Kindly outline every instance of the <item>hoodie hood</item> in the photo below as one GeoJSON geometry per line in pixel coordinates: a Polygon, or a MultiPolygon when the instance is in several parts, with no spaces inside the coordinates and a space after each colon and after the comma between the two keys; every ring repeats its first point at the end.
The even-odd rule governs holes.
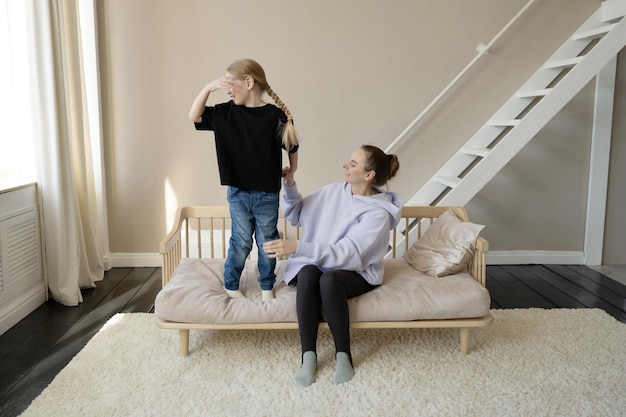
{"type": "MultiPolygon", "coordinates": [[[[353,195],[353,199],[366,206],[369,208],[374,207],[384,209],[389,214],[390,226],[390,230],[394,229],[399,223],[401,218],[402,204],[402,200],[398,193],[379,190],[379,193],[371,196],[367,196],[353,195]]],[[[346,182],[344,186],[344,190],[352,195],[351,185],[346,182]]]]}

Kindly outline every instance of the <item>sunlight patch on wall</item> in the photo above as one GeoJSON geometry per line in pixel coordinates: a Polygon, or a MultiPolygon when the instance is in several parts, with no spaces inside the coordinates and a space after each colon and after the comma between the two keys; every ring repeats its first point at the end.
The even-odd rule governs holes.
{"type": "Polygon", "coordinates": [[[178,199],[176,194],[168,177],[164,182],[165,211],[166,229],[169,231],[174,223],[176,212],[178,208],[178,199]]]}

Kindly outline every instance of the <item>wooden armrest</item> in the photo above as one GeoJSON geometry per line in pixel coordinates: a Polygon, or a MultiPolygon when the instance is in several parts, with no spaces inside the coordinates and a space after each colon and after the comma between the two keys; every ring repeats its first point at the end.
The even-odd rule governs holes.
{"type": "Polygon", "coordinates": [[[162,257],[162,286],[164,286],[168,283],[172,276],[176,267],[180,261],[181,257],[181,229],[183,221],[186,220],[186,208],[178,208],[174,223],[170,231],[160,243],[160,253],[162,257]]]}
{"type": "Polygon", "coordinates": [[[476,239],[475,246],[475,252],[473,257],[468,267],[470,274],[480,283],[484,286],[486,286],[486,255],[489,249],[488,241],[480,236],[476,239]]]}
{"type": "Polygon", "coordinates": [[[487,254],[489,250],[489,246],[488,241],[484,238],[480,236],[479,236],[476,241],[475,246],[477,251],[480,252],[487,254]]]}

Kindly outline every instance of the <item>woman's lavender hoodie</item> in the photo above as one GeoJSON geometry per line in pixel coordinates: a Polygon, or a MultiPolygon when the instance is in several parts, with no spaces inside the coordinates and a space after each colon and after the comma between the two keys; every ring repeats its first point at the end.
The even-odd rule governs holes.
{"type": "Polygon", "coordinates": [[[399,222],[402,206],[401,198],[397,193],[383,191],[371,196],[352,195],[350,183],[332,183],[303,198],[295,185],[291,187],[284,185],[284,194],[281,200],[281,208],[286,219],[294,226],[301,226],[304,234],[299,241],[297,251],[288,258],[284,272],[284,282],[289,283],[305,265],[316,265],[323,271],[341,269],[359,272],[371,285],[381,285],[383,278],[383,256],[388,252],[390,232],[399,222]]]}

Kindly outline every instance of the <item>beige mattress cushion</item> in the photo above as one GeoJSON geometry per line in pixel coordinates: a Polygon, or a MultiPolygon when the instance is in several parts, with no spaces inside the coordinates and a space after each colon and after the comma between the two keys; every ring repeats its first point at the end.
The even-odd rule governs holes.
{"type": "MultiPolygon", "coordinates": [[[[171,280],[158,294],[155,301],[155,315],[161,319],[178,322],[225,324],[277,322],[296,322],[296,289],[283,284],[282,277],[285,261],[277,261],[277,284],[274,289],[275,299],[269,302],[261,302],[261,291],[257,281],[258,271],[254,260],[247,261],[239,287],[248,299],[233,299],[227,296],[223,288],[224,259],[182,259],[171,280]]],[[[488,291],[471,277],[467,272],[436,278],[415,270],[403,258],[385,260],[385,274],[383,284],[371,292],[349,300],[351,322],[368,321],[399,321],[431,319],[472,318],[485,316],[489,312],[490,298],[488,291]]]]}

